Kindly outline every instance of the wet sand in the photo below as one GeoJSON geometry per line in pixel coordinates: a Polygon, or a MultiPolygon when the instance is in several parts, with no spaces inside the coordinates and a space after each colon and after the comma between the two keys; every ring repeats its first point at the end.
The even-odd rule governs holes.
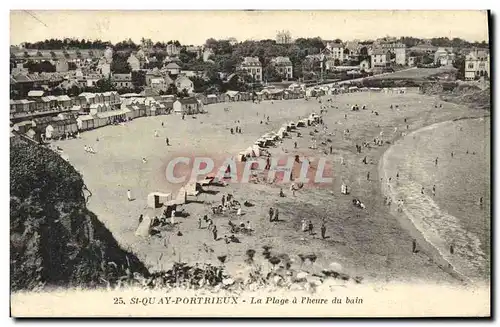
{"type": "Polygon", "coordinates": [[[427,242],[435,248],[436,255],[441,257],[442,264],[447,266],[465,279],[474,282],[481,282],[489,279],[490,187],[490,159],[489,118],[451,121],[435,124],[413,132],[399,141],[385,153],[382,164],[382,168],[384,176],[383,191],[391,196],[395,207],[398,200],[404,199],[404,209],[402,213],[394,213],[410,220],[409,229],[416,229],[424,236],[419,243],[429,250],[422,242],[427,242]],[[483,206],[478,202],[483,196],[483,206]],[[392,177],[392,183],[388,182],[388,177],[392,177]],[[399,180],[395,177],[399,171],[399,180]]]}

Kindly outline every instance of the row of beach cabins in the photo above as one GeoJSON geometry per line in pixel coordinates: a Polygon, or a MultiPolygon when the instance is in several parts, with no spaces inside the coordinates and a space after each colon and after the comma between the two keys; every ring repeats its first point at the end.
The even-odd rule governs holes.
{"type": "Polygon", "coordinates": [[[418,91],[418,88],[412,87],[409,88],[405,87],[389,88],[367,87],[350,86],[346,84],[342,87],[333,85],[329,85],[315,86],[317,87],[307,89],[306,94],[307,97],[318,97],[326,95],[331,95],[351,93],[364,92],[373,92],[389,94],[403,94],[409,91],[418,91]]]}
{"type": "Polygon", "coordinates": [[[72,98],[65,95],[61,96],[50,96],[20,100],[11,100],[10,107],[11,129],[36,140],[43,140],[58,139],[76,136],[77,133],[109,125],[122,123],[141,117],[174,114],[192,115],[206,112],[206,106],[211,104],[242,101],[295,99],[303,97],[303,93],[293,90],[285,90],[267,89],[254,94],[247,92],[230,91],[216,95],[196,94],[190,97],[180,98],[170,95],[144,97],[139,94],[125,94],[120,96],[117,92],[93,93],[84,93],[72,98]]]}

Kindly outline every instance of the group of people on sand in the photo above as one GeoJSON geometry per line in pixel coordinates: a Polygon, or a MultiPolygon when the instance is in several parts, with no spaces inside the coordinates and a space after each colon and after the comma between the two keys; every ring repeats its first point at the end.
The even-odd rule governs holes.
{"type": "MultiPolygon", "coordinates": [[[[301,224],[301,231],[304,232],[308,232],[309,234],[310,235],[314,235],[314,226],[311,220],[302,219],[301,224]]],[[[321,234],[321,238],[324,239],[326,238],[326,230],[325,219],[322,219],[320,230],[321,234]]]]}
{"type": "Polygon", "coordinates": [[[96,152],[93,148],[93,147],[86,145],[84,147],[85,152],[92,153],[90,154],[95,154],[96,152]]]}

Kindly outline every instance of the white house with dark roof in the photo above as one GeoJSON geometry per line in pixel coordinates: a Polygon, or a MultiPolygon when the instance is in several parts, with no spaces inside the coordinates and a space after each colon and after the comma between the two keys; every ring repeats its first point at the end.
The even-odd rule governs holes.
{"type": "Polygon", "coordinates": [[[465,61],[465,80],[473,80],[482,76],[490,78],[490,56],[488,51],[484,50],[473,50],[466,56],[465,61]]]}
{"type": "Polygon", "coordinates": [[[194,83],[187,77],[183,75],[177,77],[174,83],[178,91],[186,90],[188,93],[192,93],[194,89],[194,83]]]}
{"type": "Polygon", "coordinates": [[[240,70],[246,71],[250,76],[254,77],[255,81],[262,81],[262,65],[258,57],[245,57],[242,62],[239,66],[240,70]]]}
{"type": "Polygon", "coordinates": [[[272,59],[271,62],[277,72],[286,79],[292,79],[293,77],[293,65],[289,58],[290,57],[284,57],[280,56],[272,59]]]}
{"type": "Polygon", "coordinates": [[[181,68],[178,64],[174,62],[170,62],[165,66],[165,70],[170,74],[174,75],[178,75],[180,72],[181,68]]]}
{"type": "Polygon", "coordinates": [[[388,51],[378,48],[380,49],[374,49],[371,53],[371,66],[372,68],[379,67],[386,67],[389,62],[389,58],[388,51]]]}

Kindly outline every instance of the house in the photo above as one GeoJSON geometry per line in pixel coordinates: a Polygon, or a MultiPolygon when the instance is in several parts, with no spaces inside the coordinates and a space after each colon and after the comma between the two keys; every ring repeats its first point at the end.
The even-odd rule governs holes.
{"type": "Polygon", "coordinates": [[[262,65],[258,57],[245,57],[242,63],[240,64],[239,69],[243,71],[246,71],[249,75],[253,77],[254,80],[259,82],[262,81],[262,65]]]}
{"type": "Polygon", "coordinates": [[[488,51],[484,50],[473,50],[466,56],[465,61],[465,80],[472,80],[480,78],[482,76],[489,78],[490,76],[490,56],[488,51]]]}
{"type": "Polygon", "coordinates": [[[202,106],[200,102],[194,97],[186,97],[188,98],[177,99],[173,104],[173,112],[177,114],[189,114],[187,115],[200,113],[202,109],[202,106]]]}
{"type": "Polygon", "coordinates": [[[293,67],[292,63],[289,58],[290,57],[286,57],[278,56],[280,57],[272,58],[271,62],[275,69],[284,79],[288,80],[293,78],[293,67]]]}
{"type": "Polygon", "coordinates": [[[166,65],[165,69],[169,74],[174,75],[178,75],[180,72],[181,68],[178,64],[174,62],[171,62],[166,65]]]}
{"type": "Polygon", "coordinates": [[[380,47],[387,52],[389,52],[395,55],[395,64],[400,65],[406,65],[406,45],[400,42],[380,42],[380,47]]]}
{"type": "Polygon", "coordinates": [[[111,75],[111,65],[107,62],[102,62],[104,63],[100,63],[97,67],[97,72],[101,74],[102,75],[107,78],[108,77],[111,75]]]}
{"type": "Polygon", "coordinates": [[[78,124],[75,116],[69,115],[65,115],[67,116],[62,116],[54,117],[46,126],[44,130],[46,139],[53,139],[58,138],[68,133],[74,133],[78,131],[78,124]]]}
{"type": "Polygon", "coordinates": [[[345,46],[341,43],[333,42],[328,42],[326,46],[320,53],[325,55],[323,56],[325,56],[327,60],[331,60],[333,61],[338,60],[341,64],[346,58],[344,55],[345,46]]]}
{"type": "Polygon", "coordinates": [[[128,57],[127,61],[130,66],[132,71],[136,71],[140,70],[141,66],[141,62],[140,61],[134,54],[130,54],[129,59],[128,57]]]}
{"type": "Polygon", "coordinates": [[[389,62],[389,56],[387,51],[382,49],[375,49],[372,51],[371,58],[371,66],[372,68],[377,67],[386,67],[389,62]]]}
{"type": "Polygon", "coordinates": [[[346,42],[344,52],[344,56],[347,56],[349,60],[350,59],[355,60],[358,58],[360,51],[361,47],[362,47],[357,40],[353,40],[355,41],[350,41],[346,42]]]}
{"type": "Polygon", "coordinates": [[[213,55],[214,55],[214,51],[210,48],[205,48],[203,51],[203,60],[204,62],[208,62],[213,55]]]}
{"type": "Polygon", "coordinates": [[[103,54],[103,56],[109,64],[110,63],[112,62],[113,54],[113,50],[112,48],[108,46],[105,50],[103,54]]]}
{"type": "Polygon", "coordinates": [[[66,95],[61,95],[56,97],[58,106],[63,109],[70,109],[72,106],[72,101],[70,97],[66,95]]]}
{"type": "Polygon", "coordinates": [[[438,49],[434,54],[434,64],[442,66],[452,65],[453,61],[454,61],[455,57],[454,53],[448,49],[444,48],[438,48],[438,49]]]}
{"type": "Polygon", "coordinates": [[[194,84],[188,77],[181,75],[180,77],[179,75],[175,81],[175,85],[178,91],[186,90],[188,93],[192,93],[194,89],[194,84]]]}
{"type": "Polygon", "coordinates": [[[127,88],[133,88],[131,73],[127,74],[113,74],[111,78],[112,83],[114,87],[118,89],[127,88]]]}
{"type": "Polygon", "coordinates": [[[173,43],[171,44],[167,44],[166,49],[167,55],[170,56],[178,56],[180,53],[180,47],[178,47],[174,44],[173,43]]]}
{"type": "Polygon", "coordinates": [[[60,58],[62,59],[57,60],[55,64],[56,72],[66,72],[69,70],[69,66],[68,61],[64,58],[60,58]]]}
{"type": "Polygon", "coordinates": [[[361,71],[365,71],[370,69],[370,61],[367,59],[365,59],[361,61],[359,65],[359,70],[361,71]]]}
{"type": "Polygon", "coordinates": [[[226,93],[226,94],[228,97],[229,101],[233,101],[232,102],[236,101],[240,101],[241,99],[240,93],[237,91],[228,90],[226,93]]]}
{"type": "Polygon", "coordinates": [[[218,100],[217,95],[213,94],[209,94],[208,96],[207,94],[207,104],[213,104],[218,102],[218,100]]]}

